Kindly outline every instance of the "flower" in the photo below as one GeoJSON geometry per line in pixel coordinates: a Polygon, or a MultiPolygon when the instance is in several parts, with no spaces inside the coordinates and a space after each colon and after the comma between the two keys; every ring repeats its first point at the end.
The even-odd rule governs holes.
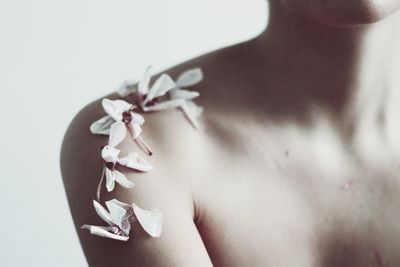
{"type": "MultiPolygon", "coordinates": [[[[101,185],[105,176],[107,191],[112,191],[117,183],[126,188],[131,188],[136,185],[123,174],[115,168],[119,165],[142,172],[152,171],[154,167],[145,161],[138,153],[133,151],[122,157],[120,155],[120,150],[116,148],[125,138],[128,132],[132,138],[149,156],[153,154],[140,135],[144,121],[144,117],[134,111],[138,108],[143,112],[159,111],[174,108],[180,108],[193,126],[198,127],[197,119],[204,110],[192,100],[200,95],[198,92],[184,89],[200,82],[204,78],[201,69],[196,68],[185,71],[178,77],[176,82],[166,74],[162,74],[150,87],[151,75],[148,67],[138,85],[134,80],[129,80],[123,83],[118,90],[120,96],[132,95],[136,104],[131,104],[123,100],[110,100],[105,97],[102,101],[102,105],[107,115],[91,124],[90,131],[94,134],[109,135],[108,145],[103,147],[101,153],[103,161],[103,170],[97,191],[97,198],[100,202],[101,185]]],[[[134,203],[130,205],[114,199],[105,202],[108,212],[98,201],[92,200],[96,212],[109,226],[82,225],[81,228],[90,230],[91,234],[122,241],[128,241],[132,223],[137,221],[146,233],[153,237],[160,237],[162,230],[163,214],[159,209],[145,210],[134,203]]]]}
{"type": "Polygon", "coordinates": [[[148,172],[154,170],[154,167],[144,160],[137,152],[133,151],[129,152],[125,157],[119,157],[120,150],[108,145],[102,149],[101,155],[104,162],[103,173],[98,187],[97,194],[97,199],[100,199],[101,186],[104,176],[106,177],[106,187],[109,193],[113,190],[115,186],[115,182],[119,183],[122,187],[130,188],[134,187],[134,183],[132,181],[128,180],[126,176],[115,168],[118,164],[125,167],[139,171],[148,172]]]}
{"type": "Polygon", "coordinates": [[[110,146],[115,147],[125,138],[127,132],[129,132],[134,140],[144,151],[152,156],[152,152],[148,146],[140,136],[142,129],[141,127],[145,121],[143,116],[132,111],[137,107],[123,100],[110,100],[105,97],[102,101],[103,108],[106,112],[108,114],[91,124],[90,129],[92,133],[97,134],[110,135],[109,144],[110,146]]]}
{"type": "Polygon", "coordinates": [[[134,203],[130,205],[119,201],[115,199],[105,202],[106,205],[109,211],[108,211],[100,204],[97,201],[93,200],[93,204],[96,212],[109,226],[108,227],[102,226],[88,225],[84,224],[80,228],[90,230],[90,233],[96,235],[122,241],[126,241],[129,239],[129,235],[131,228],[131,223],[138,221],[146,233],[153,237],[160,237],[162,230],[163,215],[161,211],[157,209],[147,210],[142,209],[134,203]]]}
{"type": "MultiPolygon", "coordinates": [[[[128,81],[124,82],[117,92],[120,96],[124,96],[132,94],[136,103],[140,106],[143,111],[152,111],[148,108],[158,105],[160,97],[164,96],[167,92],[175,87],[175,83],[169,75],[163,73],[150,87],[151,75],[151,67],[149,66],[145,71],[142,78],[138,84],[135,88],[133,81],[128,81]]],[[[177,107],[177,105],[173,106],[168,106],[168,108],[177,107]]]]}
{"type": "Polygon", "coordinates": [[[131,229],[131,225],[130,222],[134,220],[133,214],[133,210],[130,205],[126,204],[115,199],[105,202],[106,205],[109,211],[106,210],[101,204],[94,200],[93,199],[93,203],[95,210],[99,217],[109,224],[109,227],[82,224],[81,228],[90,230],[90,233],[96,235],[122,241],[127,241],[129,238],[129,233],[131,229]]]}
{"type": "Polygon", "coordinates": [[[123,100],[114,100],[114,101],[104,98],[102,102],[103,109],[106,111],[107,115],[103,117],[91,124],[90,129],[91,133],[96,134],[110,135],[110,127],[115,121],[122,120],[122,113],[132,108],[132,105],[123,100]]]}
{"type": "Polygon", "coordinates": [[[171,99],[180,99],[184,100],[180,107],[187,118],[195,128],[198,128],[198,124],[197,119],[203,112],[203,108],[196,104],[196,103],[192,100],[200,95],[197,91],[191,91],[183,89],[184,88],[192,86],[200,82],[203,78],[203,74],[200,68],[194,68],[186,71],[181,74],[177,79],[175,88],[169,91],[169,95],[171,99]]]}
{"type": "Polygon", "coordinates": [[[182,73],[175,83],[168,75],[162,74],[150,88],[150,67],[148,67],[138,85],[135,88],[135,81],[132,80],[124,82],[117,91],[120,96],[126,96],[130,94],[133,94],[135,101],[139,105],[143,112],[158,111],[174,108],[181,108],[190,123],[196,128],[198,128],[198,124],[197,119],[201,114],[203,110],[201,107],[194,103],[193,99],[201,95],[197,92],[183,89],[184,88],[192,86],[198,83],[204,78],[200,68],[193,68],[182,73]],[[160,102],[162,96],[167,96],[166,100],[160,102]]]}

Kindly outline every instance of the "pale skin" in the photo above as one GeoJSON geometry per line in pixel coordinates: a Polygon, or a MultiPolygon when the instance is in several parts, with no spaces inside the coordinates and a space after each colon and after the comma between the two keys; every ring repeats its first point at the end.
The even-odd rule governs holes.
{"type": "MultiPolygon", "coordinates": [[[[191,67],[202,67],[206,80],[192,88],[202,93],[196,102],[204,107],[199,130],[194,130],[178,110],[144,114],[146,121],[142,134],[154,151],[154,155],[146,159],[157,167],[152,173],[137,173],[121,168],[136,185],[132,190],[117,186],[112,193],[102,192],[102,201],[115,198],[128,203],[135,201],[145,209],[158,208],[164,212],[163,234],[158,238],[151,238],[135,223],[128,243],[94,236],[79,228],[84,223],[102,225],[92,206],[101,170],[100,147],[107,143],[107,137],[93,136],[88,130],[90,124],[104,114],[98,100],[84,108],[71,123],[64,140],[61,155],[62,175],[74,221],[84,251],[90,266],[230,266],[319,266],[323,267],[350,266],[400,266],[400,125],[399,121],[400,81],[400,22],[399,1],[338,1],[334,4],[319,0],[271,0],[270,22],[267,30],[255,39],[208,54],[167,70],[172,77],[191,67]]],[[[123,151],[140,150],[128,137],[119,147],[123,151]]],[[[108,98],[118,98],[115,93],[108,98]]]]}

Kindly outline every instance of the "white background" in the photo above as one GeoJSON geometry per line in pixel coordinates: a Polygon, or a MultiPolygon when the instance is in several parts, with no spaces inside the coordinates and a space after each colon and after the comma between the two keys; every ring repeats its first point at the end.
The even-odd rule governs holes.
{"type": "Polygon", "coordinates": [[[0,0],[0,118],[2,124],[0,134],[1,205],[0,226],[0,266],[87,266],[73,226],[59,170],[59,151],[63,135],[71,119],[84,105],[116,89],[120,82],[126,79],[139,77],[148,64],[152,64],[157,71],[218,48],[252,38],[264,29],[267,15],[267,6],[264,0],[64,0],[0,0]]]}

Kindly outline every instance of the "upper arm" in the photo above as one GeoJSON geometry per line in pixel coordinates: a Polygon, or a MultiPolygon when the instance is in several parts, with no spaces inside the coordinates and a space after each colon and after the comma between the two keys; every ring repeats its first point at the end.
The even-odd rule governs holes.
{"type": "MultiPolygon", "coordinates": [[[[163,168],[158,168],[159,172],[138,174],[134,172],[123,171],[136,185],[131,190],[117,186],[111,194],[104,195],[105,200],[115,198],[126,203],[135,203],[142,208],[148,210],[156,208],[162,211],[163,215],[162,233],[160,237],[150,237],[142,228],[138,222],[133,222],[128,242],[115,241],[95,236],[88,236],[89,232],[81,232],[80,235],[86,235],[83,245],[87,258],[91,266],[172,266],[176,267],[197,266],[213,266],[193,219],[193,204],[191,195],[185,183],[171,177],[172,174],[166,171],[162,172],[163,168]]],[[[88,212],[94,213],[94,209],[88,212]]]]}
{"type": "MultiPolygon", "coordinates": [[[[156,238],[150,236],[143,230],[138,222],[132,223],[132,227],[129,240],[124,242],[91,235],[88,231],[80,228],[84,224],[102,225],[107,226],[105,222],[98,217],[92,205],[101,173],[102,163],[100,156],[100,147],[107,143],[108,138],[91,135],[87,130],[93,119],[90,107],[82,111],[71,124],[64,139],[61,155],[61,166],[64,183],[75,226],[85,255],[90,266],[189,266],[213,266],[193,219],[193,201],[188,184],[183,177],[174,172],[173,166],[180,163],[178,159],[167,155],[160,151],[166,151],[165,147],[149,134],[144,134],[150,144],[157,148],[155,155],[146,159],[156,167],[155,171],[147,173],[139,173],[125,169],[121,170],[137,185],[131,189],[123,188],[117,185],[112,193],[107,193],[103,190],[101,202],[115,198],[123,202],[130,204],[134,202],[142,208],[147,209],[157,208],[163,212],[163,228],[161,236],[156,238]]],[[[125,151],[137,150],[132,142],[125,140],[121,145],[125,151]]],[[[95,114],[95,119],[100,114],[95,114]]]]}
{"type": "Polygon", "coordinates": [[[97,240],[86,245],[86,251],[89,261],[100,264],[94,264],[94,266],[101,266],[106,260],[108,262],[107,266],[177,266],[175,267],[183,266],[212,266],[212,265],[196,227],[190,217],[181,215],[177,217],[178,213],[173,214],[169,213],[165,213],[163,227],[163,232],[161,236],[157,238],[151,238],[135,223],[131,233],[131,239],[126,243],[118,244],[118,247],[113,255],[110,254],[104,259],[97,258],[98,252],[108,247],[107,242],[102,243],[105,240],[97,240]]]}
{"type": "MultiPolygon", "coordinates": [[[[87,232],[81,232],[80,235],[86,235],[85,242],[82,243],[84,251],[90,266],[153,266],[151,267],[164,266],[184,267],[187,266],[212,266],[211,262],[195,225],[191,217],[182,212],[163,209],[164,216],[163,229],[161,236],[157,238],[152,238],[146,234],[137,222],[132,224],[132,228],[129,240],[125,242],[117,241],[96,236],[92,236],[87,232]]],[[[151,208],[152,206],[141,205],[146,208],[151,208]]]]}

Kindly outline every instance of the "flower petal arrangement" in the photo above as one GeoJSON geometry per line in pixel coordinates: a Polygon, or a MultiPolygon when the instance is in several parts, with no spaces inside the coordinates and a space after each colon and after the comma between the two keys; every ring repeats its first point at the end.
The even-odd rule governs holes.
{"type": "Polygon", "coordinates": [[[151,150],[141,137],[140,134],[142,130],[141,127],[144,122],[143,116],[135,112],[136,105],[133,105],[123,100],[110,100],[105,98],[102,101],[103,108],[108,115],[94,122],[90,127],[91,133],[98,134],[110,135],[109,145],[116,146],[125,138],[127,132],[129,132],[133,139],[144,151],[150,155],[152,154],[151,150]]]}
{"type": "Polygon", "coordinates": [[[180,107],[188,119],[192,124],[196,128],[198,128],[198,124],[197,119],[203,112],[203,108],[197,105],[193,100],[195,98],[199,96],[198,92],[191,91],[183,89],[194,85],[202,81],[203,75],[201,69],[197,68],[188,70],[181,74],[178,78],[176,83],[176,87],[169,92],[171,99],[181,99],[185,101],[180,107]]]}
{"type": "MultiPolygon", "coordinates": [[[[143,172],[149,172],[155,168],[142,158],[137,152],[133,151],[129,152],[125,157],[119,157],[120,150],[109,145],[106,145],[102,150],[101,155],[104,162],[104,174],[106,178],[106,187],[109,193],[113,190],[116,182],[122,186],[128,188],[132,188],[134,185],[134,183],[128,180],[124,174],[115,169],[118,164],[119,165],[124,166],[131,169],[143,172]]],[[[102,181],[101,179],[97,194],[99,200],[100,197],[100,193],[102,181]]]]}
{"type": "Polygon", "coordinates": [[[199,83],[204,78],[200,68],[189,69],[178,76],[176,82],[168,74],[162,74],[151,84],[151,68],[148,67],[139,82],[128,80],[122,83],[117,92],[122,97],[130,96],[133,100],[133,104],[121,99],[111,100],[106,98],[102,99],[102,107],[107,114],[90,125],[90,130],[93,134],[109,136],[108,144],[102,147],[101,156],[103,163],[103,169],[97,191],[97,201],[93,200],[94,209],[100,218],[108,224],[108,226],[100,226],[84,224],[80,228],[89,230],[91,234],[116,240],[123,241],[128,241],[131,228],[131,224],[137,222],[147,234],[153,237],[159,237],[162,232],[163,213],[157,209],[146,210],[139,207],[136,203],[128,204],[115,199],[105,201],[106,209],[99,203],[103,184],[105,179],[105,187],[109,193],[114,190],[116,184],[126,188],[133,188],[136,184],[127,178],[125,174],[116,169],[120,166],[140,172],[149,172],[156,169],[149,163],[136,151],[129,151],[124,157],[117,147],[128,135],[146,155],[151,156],[153,152],[142,137],[142,125],[146,122],[141,113],[154,112],[175,108],[179,108],[194,128],[199,126],[197,119],[203,113],[203,108],[197,105],[193,100],[201,94],[185,89],[199,83]]]}
{"type": "Polygon", "coordinates": [[[163,73],[150,87],[150,74],[151,68],[148,66],[142,78],[137,85],[133,80],[124,82],[119,88],[117,92],[121,97],[132,95],[137,105],[141,108],[142,112],[160,111],[175,108],[180,108],[183,112],[191,124],[196,128],[198,127],[197,119],[202,113],[203,109],[192,100],[200,95],[197,91],[190,91],[184,88],[190,87],[197,84],[203,80],[203,74],[200,68],[190,69],[180,74],[176,81],[173,81],[171,77],[163,73]]]}
{"type": "Polygon", "coordinates": [[[133,210],[130,206],[115,199],[105,202],[107,207],[109,211],[108,211],[99,203],[93,199],[93,204],[96,212],[100,218],[104,220],[110,226],[106,227],[104,226],[100,226],[88,225],[84,224],[81,228],[90,230],[92,234],[113,239],[123,241],[127,241],[129,238],[129,233],[131,229],[131,221],[133,221],[133,210]]]}
{"type": "Polygon", "coordinates": [[[163,218],[161,211],[154,209],[149,211],[141,209],[134,203],[131,205],[121,202],[116,199],[114,199],[105,202],[108,209],[108,211],[99,203],[93,199],[93,204],[96,212],[100,218],[104,220],[109,226],[103,226],[89,225],[85,224],[80,227],[83,229],[88,229],[90,233],[98,236],[105,237],[121,241],[126,241],[129,239],[129,235],[131,228],[131,223],[136,222],[137,221],[148,234],[153,237],[158,237],[161,235],[163,218]]]}

